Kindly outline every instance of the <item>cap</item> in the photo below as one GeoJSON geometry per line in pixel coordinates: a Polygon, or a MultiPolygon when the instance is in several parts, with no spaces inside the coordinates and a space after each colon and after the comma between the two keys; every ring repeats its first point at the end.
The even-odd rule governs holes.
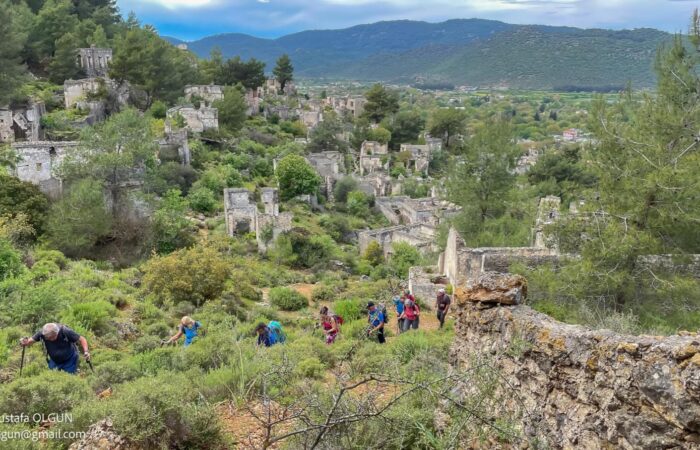
{"type": "Polygon", "coordinates": [[[444,288],[440,288],[438,291],[438,293],[444,293],[446,292],[444,288]]]}
{"type": "Polygon", "coordinates": [[[367,308],[369,308],[375,306],[375,304],[371,301],[367,303],[367,308]]]}

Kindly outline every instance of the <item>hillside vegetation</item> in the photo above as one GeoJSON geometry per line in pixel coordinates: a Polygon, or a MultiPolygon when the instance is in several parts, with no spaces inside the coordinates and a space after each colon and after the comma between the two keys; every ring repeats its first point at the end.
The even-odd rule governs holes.
{"type": "Polygon", "coordinates": [[[275,39],[262,39],[240,34],[225,34],[205,38],[188,44],[190,49],[202,57],[207,57],[212,49],[219,47],[225,56],[255,57],[271,64],[281,53],[288,53],[295,59],[298,74],[304,77],[349,79],[411,83],[418,79],[456,84],[489,86],[500,85],[516,88],[550,89],[560,87],[593,87],[624,86],[629,80],[637,87],[650,87],[654,84],[653,59],[659,44],[671,38],[667,33],[649,29],[615,31],[594,29],[588,30],[564,27],[534,26],[517,26],[494,21],[473,19],[448,21],[440,24],[406,21],[387,22],[329,31],[307,31],[275,39]]]}

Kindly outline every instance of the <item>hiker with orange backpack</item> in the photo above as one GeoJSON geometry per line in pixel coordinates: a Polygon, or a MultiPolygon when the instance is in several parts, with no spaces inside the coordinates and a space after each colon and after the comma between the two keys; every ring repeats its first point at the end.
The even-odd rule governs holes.
{"type": "Polygon", "coordinates": [[[338,335],[340,331],[340,326],[343,322],[342,317],[335,315],[330,313],[328,307],[324,306],[320,311],[321,321],[321,325],[324,331],[325,335],[326,344],[330,345],[334,342],[338,335]]]}

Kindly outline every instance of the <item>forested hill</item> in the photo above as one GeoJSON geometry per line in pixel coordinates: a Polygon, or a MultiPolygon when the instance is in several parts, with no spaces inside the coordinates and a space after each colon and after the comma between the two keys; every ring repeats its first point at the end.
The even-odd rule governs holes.
{"type": "MultiPolygon", "coordinates": [[[[474,85],[505,85],[510,87],[551,89],[568,86],[587,87],[622,86],[630,80],[638,87],[651,87],[654,83],[652,64],[659,44],[670,38],[670,34],[651,29],[624,30],[619,31],[562,27],[512,25],[496,21],[470,19],[448,21],[436,24],[411,21],[395,21],[357,26],[341,30],[306,31],[274,39],[263,39],[241,34],[221,34],[188,43],[189,48],[203,58],[208,56],[211,50],[218,47],[226,57],[236,56],[261,59],[271,68],[279,54],[287,53],[292,57],[299,77],[338,78],[409,83],[416,80],[474,85]]],[[[174,43],[182,43],[176,39],[167,38],[174,43]]]]}

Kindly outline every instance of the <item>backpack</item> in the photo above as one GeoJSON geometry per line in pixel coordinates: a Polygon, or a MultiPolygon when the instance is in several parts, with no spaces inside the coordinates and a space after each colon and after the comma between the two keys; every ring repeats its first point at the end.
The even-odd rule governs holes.
{"type": "Polygon", "coordinates": [[[268,325],[270,332],[270,338],[271,344],[279,343],[283,343],[286,341],[286,337],[282,329],[282,325],[276,321],[271,321],[268,325]]]}
{"type": "Polygon", "coordinates": [[[389,315],[386,306],[382,303],[378,305],[378,310],[383,314],[384,318],[384,322],[386,325],[389,321],[389,315]]]}
{"type": "Polygon", "coordinates": [[[342,317],[338,315],[334,315],[333,317],[335,320],[338,326],[342,325],[344,322],[343,318],[342,317]]]}

